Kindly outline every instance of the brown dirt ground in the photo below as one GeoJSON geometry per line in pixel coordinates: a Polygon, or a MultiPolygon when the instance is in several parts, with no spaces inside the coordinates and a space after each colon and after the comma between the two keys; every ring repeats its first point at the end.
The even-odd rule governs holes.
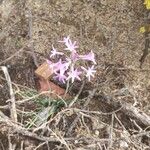
{"type": "MultiPolygon", "coordinates": [[[[144,24],[145,14],[145,9],[142,1],[120,0],[44,0],[0,0],[0,65],[4,65],[8,66],[9,71],[12,81],[18,84],[32,88],[35,88],[36,82],[34,74],[35,65],[30,54],[30,50],[26,48],[7,62],[2,62],[17,52],[21,48],[33,42],[33,46],[32,47],[35,51],[38,59],[38,63],[42,63],[43,57],[47,58],[53,43],[57,47],[57,41],[61,39],[65,36],[70,35],[72,39],[77,41],[80,46],[79,51],[83,54],[92,49],[96,55],[97,65],[97,73],[92,83],[90,83],[91,89],[99,84],[99,89],[97,93],[103,93],[117,99],[133,104],[150,116],[150,55],[147,56],[141,70],[140,65],[140,59],[143,53],[145,41],[143,34],[139,33],[139,28],[144,24]],[[30,16],[29,11],[32,11],[32,37],[29,36],[29,24],[30,16]]],[[[89,104],[89,109],[95,111],[103,110],[104,111],[109,110],[95,99],[89,104]]],[[[1,105],[5,104],[4,100],[8,99],[7,92],[7,87],[4,82],[0,80],[0,89],[1,93],[0,97],[3,101],[1,105]]],[[[99,124],[99,127],[93,129],[94,132],[97,128],[104,129],[106,125],[99,124]]],[[[125,149],[118,146],[118,145],[114,145],[114,149],[125,149]]],[[[106,119],[109,125],[110,118],[106,119]]],[[[84,130],[78,135],[83,135],[84,130]]]]}

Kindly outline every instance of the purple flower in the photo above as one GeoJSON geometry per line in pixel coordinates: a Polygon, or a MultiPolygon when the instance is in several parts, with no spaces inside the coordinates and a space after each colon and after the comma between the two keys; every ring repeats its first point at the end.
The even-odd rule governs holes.
{"type": "Polygon", "coordinates": [[[85,55],[80,55],[80,58],[84,60],[87,60],[91,61],[95,64],[96,64],[95,57],[95,56],[92,50],[91,51],[89,54],[85,55]]]}
{"type": "Polygon", "coordinates": [[[95,74],[96,70],[94,70],[94,64],[92,67],[88,67],[88,69],[84,68],[83,65],[81,68],[86,72],[86,76],[90,82],[91,79],[91,76],[94,77],[94,72],[95,74]]]}
{"type": "Polygon", "coordinates": [[[75,52],[73,52],[75,51],[71,52],[70,57],[67,57],[65,63],[67,68],[69,68],[70,65],[73,64],[78,60],[79,60],[79,55],[75,52]]]}
{"type": "Polygon", "coordinates": [[[73,51],[77,51],[75,49],[79,47],[77,46],[76,45],[76,41],[72,42],[69,36],[65,37],[64,37],[63,41],[58,41],[63,43],[68,47],[64,49],[67,50],[68,50],[72,52],[73,51]]]}
{"type": "Polygon", "coordinates": [[[62,63],[62,59],[58,59],[60,60],[58,62],[53,64],[53,69],[55,73],[58,71],[62,72],[67,70],[69,68],[67,68],[65,63],[62,63]]]}
{"type": "Polygon", "coordinates": [[[65,53],[59,52],[53,47],[53,46],[52,44],[52,49],[51,53],[50,58],[54,57],[56,55],[63,55],[65,53]]]}
{"type": "Polygon", "coordinates": [[[68,72],[68,76],[69,75],[67,79],[67,80],[71,79],[72,83],[73,83],[75,79],[81,80],[79,76],[82,72],[77,70],[76,68],[75,71],[73,66],[72,65],[70,72],[68,72]]]}
{"type": "Polygon", "coordinates": [[[57,75],[53,77],[62,83],[65,83],[66,82],[66,78],[68,78],[64,75],[65,71],[66,70],[60,70],[60,72],[58,73],[56,72],[55,74],[57,75]]]}
{"type": "Polygon", "coordinates": [[[91,52],[86,55],[79,55],[75,49],[79,47],[76,45],[76,41],[71,41],[70,37],[68,36],[66,37],[64,37],[62,41],[57,41],[62,43],[67,47],[64,49],[70,51],[69,56],[65,55],[64,54],[66,53],[58,52],[57,49],[56,50],[52,44],[52,49],[50,57],[51,58],[57,55],[63,55],[63,58],[58,61],[59,62],[54,63],[48,60],[47,61],[49,65],[53,71],[55,75],[54,78],[55,78],[61,82],[64,83],[66,83],[67,80],[71,80],[72,84],[75,80],[76,79],[81,80],[80,75],[81,74],[83,73],[88,79],[90,81],[92,76],[93,78],[96,71],[94,68],[94,64],[92,67],[88,67],[87,69],[83,67],[80,68],[83,70],[79,70],[75,68],[76,63],[78,65],[76,61],[81,60],[90,61],[96,64],[95,57],[95,56],[92,50],[91,51],[91,52]]]}
{"type": "Polygon", "coordinates": [[[64,44],[68,47],[64,49],[67,50],[68,50],[72,52],[72,51],[76,52],[76,50],[75,49],[79,47],[77,46],[76,45],[76,41],[72,42],[69,38],[68,42],[67,42],[64,44]]]}
{"type": "Polygon", "coordinates": [[[74,62],[78,60],[79,60],[80,57],[79,56],[77,52],[76,51],[72,51],[70,56],[72,61],[74,62]]]}

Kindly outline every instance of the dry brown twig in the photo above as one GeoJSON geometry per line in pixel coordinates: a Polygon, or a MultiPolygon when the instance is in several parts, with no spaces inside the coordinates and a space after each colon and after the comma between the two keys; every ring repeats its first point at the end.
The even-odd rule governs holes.
{"type": "Polygon", "coordinates": [[[122,106],[122,110],[121,111],[125,114],[131,117],[132,118],[136,119],[136,120],[141,122],[142,124],[146,126],[150,126],[150,116],[149,116],[135,107],[130,104],[126,103],[127,102],[122,102],[121,105],[122,106]]]}
{"type": "Polygon", "coordinates": [[[111,124],[109,128],[109,138],[110,140],[108,144],[109,144],[107,149],[111,149],[113,144],[113,130],[114,118],[114,114],[112,114],[111,124]]]}
{"type": "Polygon", "coordinates": [[[15,150],[17,145],[16,143],[12,143],[12,137],[11,139],[12,134],[10,132],[12,131],[9,131],[8,136],[9,148],[9,150],[15,150]]]}
{"type": "MultiPolygon", "coordinates": [[[[39,136],[35,133],[29,131],[20,125],[18,125],[11,120],[0,111],[0,123],[2,123],[6,125],[2,127],[6,128],[4,129],[8,131],[10,130],[12,134],[15,133],[19,133],[17,134],[21,135],[25,137],[29,137],[43,142],[59,142],[68,147],[69,150],[69,148],[66,142],[78,140],[78,139],[81,140],[81,138],[70,138],[58,137],[58,134],[57,137],[54,137],[50,136],[52,137],[48,136],[50,137],[43,136],[39,136]]],[[[96,141],[105,142],[109,141],[109,139],[94,139],[96,141]]],[[[93,138],[89,138],[88,140],[90,141],[93,140],[93,138]]],[[[51,128],[50,131],[52,131],[51,128]]]]}
{"type": "Polygon", "coordinates": [[[16,56],[25,49],[26,46],[25,46],[20,49],[15,53],[9,57],[4,60],[0,62],[0,66],[1,65],[9,61],[16,56]]]}
{"type": "MultiPolygon", "coordinates": [[[[88,97],[83,107],[83,109],[85,109],[91,100],[94,96],[95,93],[97,89],[94,89],[94,90],[90,92],[88,97]]],[[[66,134],[67,135],[69,135],[73,129],[76,125],[76,124],[78,121],[80,117],[80,115],[77,115],[77,116],[71,124],[71,125],[66,134]]]]}
{"type": "Polygon", "coordinates": [[[4,146],[1,140],[0,141],[0,142],[2,150],[5,150],[4,146]]]}
{"type": "Polygon", "coordinates": [[[32,13],[30,8],[28,9],[29,21],[29,26],[28,24],[29,30],[28,32],[29,36],[29,47],[31,51],[32,56],[34,63],[36,66],[37,68],[39,65],[39,63],[38,63],[36,55],[34,50],[33,41],[33,37],[32,39],[33,35],[32,37],[33,31],[32,33],[33,27],[33,18],[32,13]]]}
{"type": "MultiPolygon", "coordinates": [[[[20,100],[15,102],[17,106],[18,105],[19,105],[29,102],[29,101],[39,97],[40,96],[46,94],[53,93],[50,91],[44,91],[31,97],[20,100]]],[[[9,107],[9,105],[4,105],[6,106],[0,106],[0,109],[8,109],[9,107]]],[[[8,99],[7,101],[9,101],[8,99]]]]}
{"type": "Polygon", "coordinates": [[[75,97],[69,105],[70,108],[77,100],[81,93],[83,89],[85,84],[85,80],[84,80],[79,91],[75,97]]]}
{"type": "Polygon", "coordinates": [[[53,134],[56,138],[57,140],[58,138],[58,142],[59,140],[61,144],[65,145],[68,150],[71,150],[65,139],[60,135],[57,135],[53,130],[48,127],[48,130],[53,133],[53,134]]]}
{"type": "Polygon", "coordinates": [[[1,68],[4,73],[5,77],[7,81],[7,83],[9,87],[10,93],[10,98],[12,99],[9,100],[10,104],[9,107],[10,105],[11,119],[16,122],[17,122],[17,114],[16,107],[15,96],[13,90],[11,81],[7,68],[5,66],[1,66],[1,68]]]}
{"type": "Polygon", "coordinates": [[[4,123],[5,125],[5,129],[6,127],[8,132],[9,129],[14,129],[12,130],[11,130],[14,134],[15,132],[22,135],[22,136],[31,137],[41,141],[47,141],[52,142],[50,141],[56,142],[58,141],[54,138],[39,136],[37,134],[30,132],[26,129],[21,126],[14,123],[6,116],[0,111],[0,123],[4,123]]]}
{"type": "Polygon", "coordinates": [[[36,150],[38,149],[47,143],[45,142],[40,143],[36,148],[35,146],[34,150],[36,150]]]}
{"type": "Polygon", "coordinates": [[[145,126],[150,126],[150,116],[149,116],[145,113],[137,108],[131,104],[128,103],[124,101],[120,101],[114,100],[111,96],[103,95],[102,98],[103,96],[104,100],[101,99],[102,102],[105,103],[106,106],[111,106],[112,108],[121,107],[120,112],[121,112],[126,115],[129,116],[129,117],[134,119],[138,122],[139,122],[145,126]],[[109,100],[108,98],[109,96],[109,100]]]}

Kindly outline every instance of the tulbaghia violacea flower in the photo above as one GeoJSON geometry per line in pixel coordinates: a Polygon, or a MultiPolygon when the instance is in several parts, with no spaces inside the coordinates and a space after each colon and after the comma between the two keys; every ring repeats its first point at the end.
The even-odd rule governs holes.
{"type": "Polygon", "coordinates": [[[80,55],[80,57],[81,59],[91,61],[95,64],[96,64],[95,57],[95,56],[92,50],[91,51],[89,54],[85,55],[80,55]]]}
{"type": "Polygon", "coordinates": [[[67,50],[68,50],[72,52],[73,51],[77,51],[75,49],[79,47],[76,45],[76,41],[72,42],[69,36],[65,37],[64,37],[63,41],[57,41],[63,43],[64,43],[67,48],[64,49],[67,50]]]}
{"type": "Polygon", "coordinates": [[[79,60],[80,57],[79,56],[77,52],[76,51],[72,51],[70,57],[73,62],[77,62],[75,61],[79,60]]]}
{"type": "Polygon", "coordinates": [[[64,72],[69,68],[67,68],[65,63],[62,63],[62,59],[58,59],[60,60],[58,62],[53,64],[53,69],[54,73],[55,73],[59,72],[57,71],[64,72]]]}
{"type": "Polygon", "coordinates": [[[74,69],[74,67],[72,66],[70,71],[68,72],[68,76],[67,80],[71,79],[72,84],[73,83],[75,79],[81,80],[79,76],[82,72],[80,71],[77,70],[79,69],[74,69]]]}
{"type": "Polygon", "coordinates": [[[72,52],[72,51],[76,52],[76,48],[78,48],[77,44],[76,46],[76,41],[72,42],[69,38],[68,42],[67,42],[64,44],[68,47],[64,49],[67,50],[68,50],[72,52]]]}
{"type": "Polygon", "coordinates": [[[85,71],[85,75],[88,79],[90,81],[91,80],[91,76],[94,77],[94,72],[95,74],[96,70],[94,70],[94,64],[92,67],[88,67],[88,69],[87,69],[82,66],[81,68],[85,71]]]}
{"type": "Polygon", "coordinates": [[[65,53],[59,52],[55,49],[53,45],[52,44],[52,49],[50,57],[51,58],[57,55],[63,55],[65,53]]]}
{"type": "Polygon", "coordinates": [[[67,47],[64,49],[70,51],[70,53],[66,53],[70,55],[68,56],[61,52],[59,52],[55,49],[53,45],[52,44],[52,49],[51,53],[50,58],[54,57],[56,55],[63,55],[63,56],[58,62],[54,63],[48,60],[49,61],[47,61],[51,68],[52,68],[55,75],[54,78],[55,78],[61,82],[64,83],[68,80],[71,80],[72,83],[76,80],[74,79],[81,80],[80,76],[81,74],[85,75],[88,79],[90,81],[91,81],[91,77],[94,77],[94,73],[97,71],[94,68],[94,64],[92,67],[88,67],[88,69],[81,67],[82,69],[80,70],[75,67],[77,63],[77,61],[81,60],[81,61],[85,60],[86,61],[90,61],[96,64],[94,52],[92,51],[86,55],[79,55],[77,52],[76,48],[78,48],[77,44],[76,46],[76,41],[72,42],[69,36],[65,37],[64,37],[62,41],[57,41],[61,43],[62,43],[67,47]]]}
{"type": "Polygon", "coordinates": [[[56,72],[55,74],[57,75],[53,77],[62,83],[65,83],[67,78],[64,73],[66,72],[64,70],[60,70],[60,72],[58,73],[56,72]]]}

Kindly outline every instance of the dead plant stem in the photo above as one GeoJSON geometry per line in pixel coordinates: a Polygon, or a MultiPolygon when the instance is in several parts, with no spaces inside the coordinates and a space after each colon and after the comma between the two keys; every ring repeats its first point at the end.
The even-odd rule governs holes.
{"type": "Polygon", "coordinates": [[[16,107],[15,96],[13,90],[11,81],[7,68],[4,66],[2,66],[1,69],[3,70],[5,77],[7,81],[7,83],[9,87],[10,93],[10,98],[11,98],[9,102],[10,104],[11,119],[16,122],[17,122],[17,114],[16,107]]]}

